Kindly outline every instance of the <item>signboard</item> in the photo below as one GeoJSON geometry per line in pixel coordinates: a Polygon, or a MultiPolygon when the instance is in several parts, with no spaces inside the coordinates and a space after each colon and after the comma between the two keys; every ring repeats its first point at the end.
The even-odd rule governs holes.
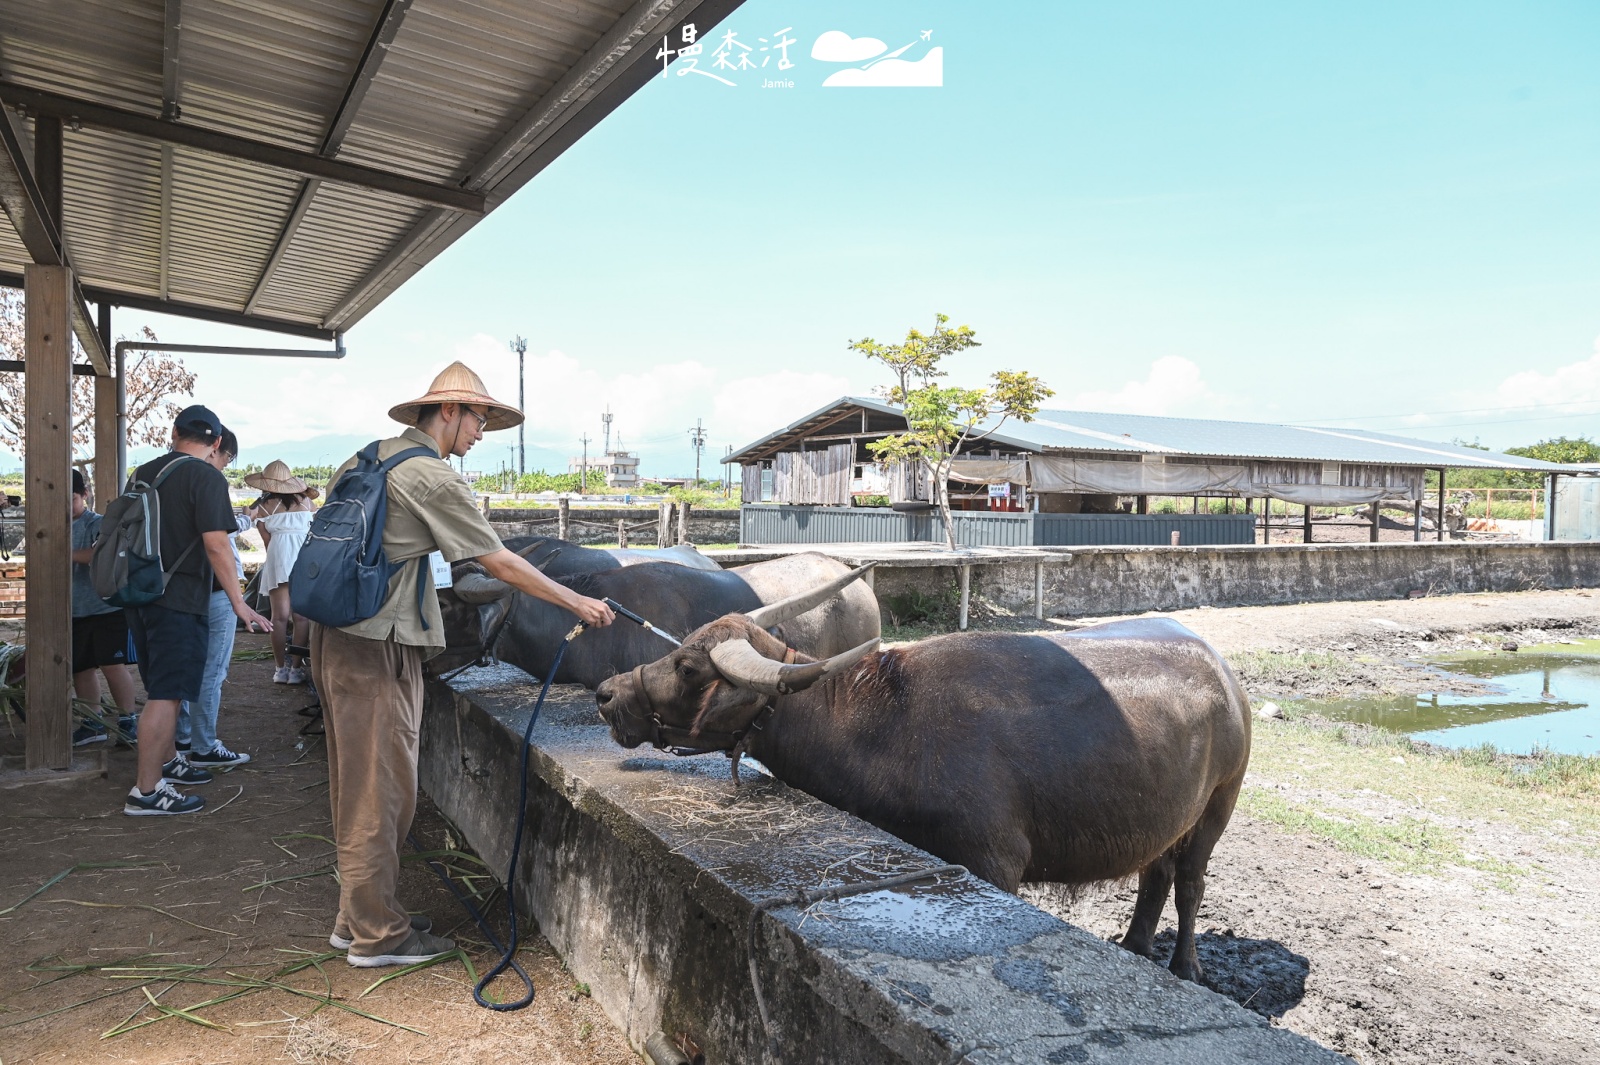
{"type": "Polygon", "coordinates": [[[1009,499],[1011,496],[1011,485],[1008,483],[992,484],[988,485],[988,495],[991,500],[998,499],[1009,499]]]}

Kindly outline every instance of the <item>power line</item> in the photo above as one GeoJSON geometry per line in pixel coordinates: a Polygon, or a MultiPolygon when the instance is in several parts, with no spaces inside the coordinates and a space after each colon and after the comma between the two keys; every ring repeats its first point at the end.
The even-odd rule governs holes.
{"type": "MultiPolygon", "coordinates": [[[[1324,416],[1318,419],[1322,421],[1352,421],[1395,420],[1421,416],[1430,417],[1444,415],[1468,413],[1485,413],[1503,411],[1528,410],[1577,405],[1593,405],[1600,401],[1591,399],[1587,400],[1559,401],[1519,405],[1473,408],[1427,412],[1415,412],[1402,414],[1340,416],[1324,416]]],[[[1590,413],[1600,413],[1600,411],[1574,411],[1562,416],[1579,416],[1590,413]]]]}

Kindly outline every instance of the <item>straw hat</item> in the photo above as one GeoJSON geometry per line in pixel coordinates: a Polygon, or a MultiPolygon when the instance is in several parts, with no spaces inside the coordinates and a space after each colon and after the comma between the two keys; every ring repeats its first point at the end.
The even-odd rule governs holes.
{"type": "Polygon", "coordinates": [[[494,431],[514,427],[522,423],[525,417],[519,409],[490,398],[480,377],[460,361],[456,361],[442,371],[433,381],[428,392],[421,397],[395,406],[388,412],[391,418],[406,425],[417,426],[420,408],[433,404],[454,403],[488,406],[489,410],[485,431],[494,431]]]}
{"type": "Polygon", "coordinates": [[[259,473],[246,475],[243,479],[246,485],[268,492],[289,495],[305,493],[308,489],[307,483],[301,478],[292,475],[290,468],[281,460],[274,460],[259,473]]]}

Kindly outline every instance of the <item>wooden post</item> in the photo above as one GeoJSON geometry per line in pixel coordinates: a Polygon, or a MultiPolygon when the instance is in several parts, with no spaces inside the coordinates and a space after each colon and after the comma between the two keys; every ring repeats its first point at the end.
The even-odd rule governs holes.
{"type": "Polygon", "coordinates": [[[1414,501],[1413,512],[1414,531],[1413,536],[1414,542],[1420,542],[1422,538],[1421,521],[1423,502],[1420,496],[1414,501]]]}
{"type": "Polygon", "coordinates": [[[669,501],[662,501],[658,507],[658,547],[663,549],[672,546],[672,535],[671,524],[673,509],[673,504],[669,501]]]}
{"type": "Polygon", "coordinates": [[[481,498],[481,510],[486,521],[490,518],[491,506],[491,499],[487,491],[481,498]]]}
{"type": "MultiPolygon", "coordinates": [[[[94,383],[94,442],[94,471],[93,484],[95,508],[103,514],[106,506],[118,495],[127,472],[120,468],[118,454],[119,426],[119,381],[113,376],[96,376],[94,383]]],[[[112,352],[110,303],[103,300],[98,307],[98,330],[107,352],[112,352]]]]}
{"type": "Polygon", "coordinates": [[[71,678],[71,572],[70,549],[71,501],[71,272],[67,267],[30,265],[25,268],[26,343],[25,374],[26,605],[28,658],[26,768],[67,769],[72,755],[72,727],[68,690],[71,678]]]}
{"type": "Polygon", "coordinates": [[[686,501],[678,504],[676,541],[681,544],[691,544],[689,533],[689,515],[691,505],[686,501]]]}
{"type": "Polygon", "coordinates": [[[1136,504],[1135,513],[1143,515],[1148,513],[1148,505],[1149,497],[1146,495],[1140,495],[1136,497],[1136,504]]]}
{"type": "Polygon", "coordinates": [[[628,536],[626,524],[624,519],[618,519],[617,524],[618,542],[620,548],[628,548],[628,536]]]}
{"type": "Polygon", "coordinates": [[[1313,543],[1311,510],[1311,506],[1308,504],[1303,507],[1303,525],[1304,543],[1313,543]]]}
{"type": "Polygon", "coordinates": [[[970,565],[962,565],[959,570],[960,605],[958,627],[960,631],[965,631],[968,627],[970,596],[970,579],[971,569],[970,565]]]}
{"type": "Polygon", "coordinates": [[[558,538],[562,540],[570,540],[570,499],[563,497],[558,500],[558,538]]]}
{"type": "Polygon", "coordinates": [[[1445,510],[1446,488],[1446,469],[1441,467],[1439,471],[1438,519],[1437,526],[1437,540],[1442,543],[1445,538],[1445,510]]]}
{"type": "Polygon", "coordinates": [[[1370,542],[1377,543],[1380,538],[1380,505],[1378,501],[1374,501],[1371,505],[1371,517],[1370,542]]]}
{"type": "Polygon", "coordinates": [[[1170,546],[1175,547],[1181,546],[1181,530],[1172,530],[1170,534],[1170,546]]]}
{"type": "Polygon", "coordinates": [[[1042,621],[1045,614],[1044,608],[1043,579],[1044,564],[1042,560],[1037,560],[1035,564],[1034,582],[1035,618],[1042,621]]]}

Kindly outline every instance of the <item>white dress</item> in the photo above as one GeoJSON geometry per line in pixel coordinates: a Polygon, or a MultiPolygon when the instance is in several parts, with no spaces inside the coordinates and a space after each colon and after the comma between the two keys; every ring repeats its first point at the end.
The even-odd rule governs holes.
{"type": "Polygon", "coordinates": [[[287,584],[291,572],[307,534],[314,515],[309,511],[292,511],[268,515],[259,522],[271,536],[267,549],[267,557],[260,570],[259,591],[264,594],[281,585],[287,584]]]}

